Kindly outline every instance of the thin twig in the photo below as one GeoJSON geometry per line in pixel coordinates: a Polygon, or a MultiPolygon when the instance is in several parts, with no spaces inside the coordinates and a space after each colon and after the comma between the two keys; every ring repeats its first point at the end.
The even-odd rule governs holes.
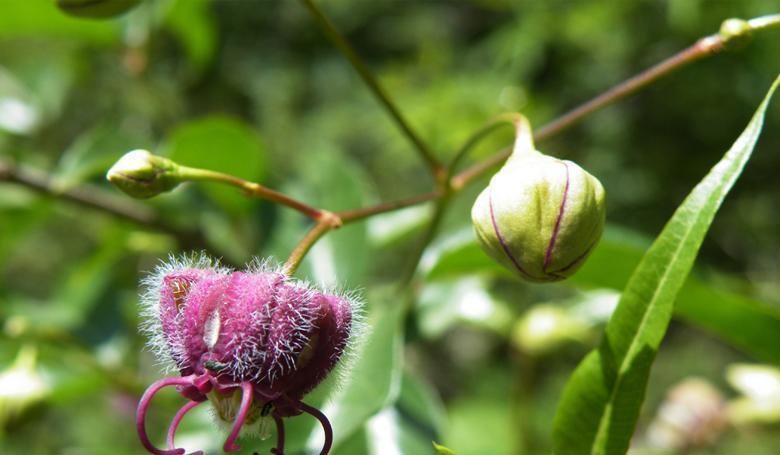
{"type": "Polygon", "coordinates": [[[0,180],[21,185],[47,196],[64,200],[86,207],[110,214],[124,220],[168,234],[175,238],[183,249],[205,249],[214,251],[199,231],[186,230],[162,220],[156,212],[144,205],[133,203],[123,198],[117,197],[98,188],[91,186],[84,186],[63,190],[58,189],[49,176],[30,168],[16,165],[0,160],[0,180]]]}
{"type": "Polygon", "coordinates": [[[441,193],[437,191],[425,193],[407,198],[381,203],[375,205],[357,209],[339,212],[335,213],[345,225],[346,224],[364,219],[371,216],[396,210],[416,205],[433,200],[438,199],[441,193]]]}
{"type": "MultiPolygon", "coordinates": [[[[534,140],[538,142],[554,136],[577,123],[587,116],[636,92],[670,73],[704,57],[715,54],[723,49],[725,40],[719,35],[712,35],[701,39],[691,46],[603,93],[573,109],[561,116],[537,129],[534,135],[534,140]]],[[[504,161],[511,153],[511,147],[507,147],[491,157],[474,165],[453,177],[452,184],[454,188],[462,188],[470,182],[504,161]]]]}
{"type": "Polygon", "coordinates": [[[430,148],[413,129],[365,63],[333,23],[318,6],[315,0],[302,0],[305,5],[322,29],[325,35],[350,63],[358,73],[365,83],[387,111],[401,130],[412,143],[435,177],[441,180],[444,168],[435,157],[430,148]]]}
{"type": "Polygon", "coordinates": [[[336,215],[330,212],[323,212],[325,216],[311,228],[300,242],[296,246],[285,263],[284,270],[287,275],[292,275],[298,268],[304,257],[316,242],[323,236],[331,230],[341,227],[341,219],[336,215]]]}
{"type": "MultiPolygon", "coordinates": [[[[720,33],[701,38],[692,45],[646,70],[573,109],[558,118],[539,128],[534,136],[534,141],[541,141],[556,135],[580,121],[589,115],[607,106],[625,98],[678,69],[705,57],[716,54],[724,49],[729,40],[742,37],[754,30],[780,25],[780,15],[773,15],[742,22],[746,27],[746,31],[729,34],[720,33]]],[[[445,192],[439,196],[431,223],[423,239],[422,249],[418,250],[414,257],[414,265],[405,276],[404,282],[410,282],[428,242],[433,241],[447,204],[440,201],[448,199],[452,192],[457,192],[507,159],[513,150],[511,146],[503,149],[495,155],[476,164],[455,176],[449,177],[449,184],[445,192]]],[[[455,157],[448,169],[449,176],[462,157],[474,144],[470,139],[455,157]]],[[[471,136],[475,142],[481,139],[494,127],[489,123],[471,136]]]]}
{"type": "Polygon", "coordinates": [[[247,195],[272,201],[291,208],[300,212],[315,221],[319,221],[323,215],[323,210],[311,206],[284,194],[266,187],[258,183],[252,182],[227,174],[216,171],[180,166],[179,170],[180,176],[184,179],[192,181],[207,181],[227,184],[238,188],[244,191],[247,195]]]}

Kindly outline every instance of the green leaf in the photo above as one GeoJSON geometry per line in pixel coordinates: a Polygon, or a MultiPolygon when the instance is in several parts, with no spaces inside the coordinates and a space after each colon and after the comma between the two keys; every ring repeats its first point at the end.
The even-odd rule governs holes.
{"type": "Polygon", "coordinates": [[[413,425],[427,443],[430,438],[440,439],[446,424],[446,411],[436,389],[421,377],[409,371],[404,371],[400,394],[395,406],[399,414],[413,425]]]}
{"type": "Polygon", "coordinates": [[[95,307],[100,304],[100,297],[110,285],[117,271],[116,265],[126,254],[124,239],[126,234],[122,229],[114,228],[105,230],[100,240],[103,246],[92,255],[84,258],[79,262],[76,257],[66,272],[62,276],[46,305],[34,304],[26,298],[11,302],[2,308],[2,313],[23,317],[42,327],[51,327],[59,329],[73,329],[83,324],[95,307]]]}
{"type": "Polygon", "coordinates": [[[475,273],[512,277],[511,272],[488,256],[476,241],[473,229],[469,227],[442,238],[427,248],[420,267],[427,280],[435,280],[460,276],[464,274],[475,273]]]}
{"type": "Polygon", "coordinates": [[[176,0],[170,8],[165,19],[166,25],[180,41],[192,63],[201,68],[208,64],[215,52],[217,40],[217,33],[216,26],[211,9],[213,5],[210,0],[176,0]]]}
{"type": "Polygon", "coordinates": [[[576,369],[565,388],[554,422],[554,452],[559,455],[572,454],[622,454],[627,451],[644,397],[647,381],[654,357],[667,329],[676,296],[691,269],[705,235],[721,203],[737,179],[750,156],[761,130],[768,101],[780,81],[778,77],[746,128],[725,156],[693,190],[671,218],[633,273],[616,310],[606,328],[605,335],[599,348],[589,353],[576,369]]]}
{"type": "MultiPolygon", "coordinates": [[[[676,318],[713,334],[761,360],[780,364],[780,311],[772,306],[741,295],[715,288],[696,276],[691,276],[679,292],[674,309],[676,318]]],[[[646,249],[642,243],[614,232],[607,234],[606,238],[583,267],[571,280],[575,284],[591,287],[607,287],[619,289],[624,287],[630,276],[629,271],[634,269],[640,261],[643,253],[646,249]]]]}
{"type": "Polygon", "coordinates": [[[444,418],[444,409],[432,389],[406,371],[402,379],[400,394],[394,405],[389,405],[365,421],[360,430],[355,432],[338,447],[338,455],[379,455],[391,453],[406,454],[436,454],[430,439],[440,439],[444,418]]]}
{"type": "MultiPolygon", "coordinates": [[[[780,311],[770,305],[754,299],[718,288],[708,280],[692,275],[687,280],[678,294],[674,309],[675,318],[708,332],[763,361],[780,364],[780,311]]],[[[566,282],[585,289],[604,288],[622,290],[650,244],[650,240],[639,234],[611,225],[605,230],[604,237],[583,267],[566,282]]],[[[506,270],[484,254],[469,231],[449,237],[429,250],[431,256],[425,269],[428,282],[438,283],[465,274],[475,274],[510,277],[506,270]]],[[[436,324],[444,326],[448,320],[436,320],[436,324]]]]}
{"type": "Polygon", "coordinates": [[[418,316],[417,324],[422,335],[428,338],[438,338],[454,325],[467,324],[475,327],[492,331],[498,334],[506,334],[510,332],[514,315],[506,302],[496,298],[489,292],[490,284],[485,277],[472,277],[445,280],[429,281],[422,288],[416,308],[418,316]]]}
{"type": "Polygon", "coordinates": [[[82,40],[100,43],[114,43],[119,40],[121,28],[115,22],[105,21],[90,21],[71,17],[59,10],[53,0],[26,0],[22,1],[3,2],[3,12],[0,16],[0,38],[15,37],[46,37],[70,40],[82,40]]]}
{"type": "Polygon", "coordinates": [[[447,403],[448,417],[447,422],[448,426],[442,441],[449,447],[455,447],[460,454],[511,454],[524,453],[520,441],[527,439],[526,429],[517,425],[514,403],[509,398],[513,392],[515,378],[506,371],[506,365],[492,364],[481,366],[478,374],[467,383],[465,390],[447,403]]]}
{"type": "Polygon", "coordinates": [[[456,452],[442,445],[435,443],[437,442],[432,442],[433,445],[438,454],[443,455],[456,455],[456,452]]]}
{"type": "MultiPolygon", "coordinates": [[[[372,200],[367,196],[370,187],[361,169],[337,150],[321,144],[317,150],[311,150],[299,164],[301,173],[309,178],[281,187],[282,192],[313,206],[335,211],[357,208],[370,204],[372,200]]],[[[318,241],[302,262],[297,274],[330,287],[345,286],[349,288],[365,285],[372,253],[367,234],[366,223],[350,223],[330,233],[318,241]]],[[[265,252],[283,260],[312,226],[301,214],[284,207],[280,207],[279,219],[272,235],[272,241],[265,252]]]]}
{"type": "MultiPolygon", "coordinates": [[[[241,121],[230,117],[217,115],[184,123],[171,132],[167,141],[167,151],[170,158],[183,165],[219,171],[255,182],[262,182],[265,172],[264,148],[257,133],[241,121]]],[[[197,185],[203,187],[205,192],[223,209],[233,213],[242,213],[253,202],[237,189],[214,183],[205,183],[197,185]]]]}
{"type": "MultiPolygon", "coordinates": [[[[334,429],[334,449],[359,429],[367,419],[395,401],[399,396],[402,377],[401,373],[403,338],[402,324],[403,306],[388,290],[370,298],[372,305],[366,321],[367,325],[363,338],[354,351],[353,364],[345,367],[345,379],[335,393],[325,403],[323,411],[328,417],[334,429]]],[[[322,446],[322,433],[320,429],[316,429],[309,441],[308,447],[313,450],[322,446]]]]}
{"type": "Polygon", "coordinates": [[[103,176],[108,168],[116,161],[116,154],[136,148],[146,140],[112,123],[107,123],[95,127],[80,135],[68,148],[62,155],[52,176],[59,191],[68,190],[96,176],[103,176]]]}

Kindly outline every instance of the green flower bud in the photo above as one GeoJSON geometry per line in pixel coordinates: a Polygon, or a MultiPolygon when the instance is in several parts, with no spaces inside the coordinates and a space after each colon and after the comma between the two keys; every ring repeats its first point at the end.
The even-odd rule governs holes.
{"type": "Polygon", "coordinates": [[[472,219],[477,236],[483,248],[489,255],[527,280],[541,282],[562,280],[573,274],[582,264],[601,236],[605,220],[605,192],[600,182],[573,162],[546,156],[535,150],[528,121],[523,118],[517,122],[518,135],[512,155],[503,167],[492,178],[489,184],[478,197],[472,209],[472,219]]]}
{"type": "Polygon", "coordinates": [[[124,13],[138,4],[142,0],[56,0],[57,6],[63,11],[74,16],[90,18],[110,18],[124,13]]]}
{"type": "Polygon", "coordinates": [[[168,159],[154,155],[144,150],[134,150],[122,156],[109,170],[106,176],[110,182],[129,195],[136,198],[149,198],[172,189],[181,182],[180,167],[174,162],[168,159]]]}

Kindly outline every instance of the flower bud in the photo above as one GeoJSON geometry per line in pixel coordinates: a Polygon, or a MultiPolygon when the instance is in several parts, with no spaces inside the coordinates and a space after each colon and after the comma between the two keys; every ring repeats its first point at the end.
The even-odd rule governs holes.
{"type": "Polygon", "coordinates": [[[108,18],[122,14],[140,3],[141,0],[56,0],[57,6],[63,11],[74,16],[90,18],[108,18]]]}
{"type": "Polygon", "coordinates": [[[133,150],[122,156],[108,171],[106,177],[111,183],[130,196],[137,198],[149,198],[170,190],[176,187],[181,181],[179,173],[179,166],[173,161],[150,153],[144,150],[133,150]]]}
{"type": "Polygon", "coordinates": [[[478,197],[472,209],[472,219],[476,234],[484,250],[496,260],[529,281],[542,282],[562,280],[573,274],[582,264],[601,236],[605,220],[605,192],[600,182],[573,162],[546,156],[535,150],[528,121],[523,118],[517,122],[518,135],[512,155],[478,197]]]}

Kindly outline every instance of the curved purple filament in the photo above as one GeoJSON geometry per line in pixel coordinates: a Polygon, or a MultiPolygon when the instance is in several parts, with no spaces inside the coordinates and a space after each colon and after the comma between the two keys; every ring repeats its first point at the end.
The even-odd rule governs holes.
{"type": "Polygon", "coordinates": [[[186,413],[195,407],[204,402],[200,401],[190,401],[183,405],[175,415],[169,427],[166,442],[167,440],[168,449],[175,449],[174,438],[175,434],[179,425],[186,413]]]}
{"type": "Polygon", "coordinates": [[[153,445],[148,437],[145,427],[145,416],[152,399],[156,393],[165,387],[175,385],[180,386],[192,384],[192,376],[186,377],[170,378],[164,378],[155,382],[146,389],[139,402],[136,415],[136,426],[140,441],[146,450],[155,455],[184,455],[184,449],[178,449],[160,450],[153,445]]]}
{"type": "Polygon", "coordinates": [[[298,409],[315,417],[322,425],[324,433],[324,443],[320,455],[327,455],[330,451],[333,441],[333,432],[329,421],[325,415],[319,410],[298,400],[296,404],[298,409]]]}
{"type": "Polygon", "coordinates": [[[236,416],[233,427],[223,446],[223,450],[226,452],[233,452],[239,450],[240,446],[236,445],[235,442],[245,421],[250,409],[253,399],[253,385],[249,382],[241,382],[242,398],[239,410],[236,416]]]}
{"type": "Polygon", "coordinates": [[[271,449],[271,455],[284,455],[284,448],[285,436],[283,419],[277,415],[271,414],[276,424],[277,432],[277,444],[276,448],[271,449]]]}

